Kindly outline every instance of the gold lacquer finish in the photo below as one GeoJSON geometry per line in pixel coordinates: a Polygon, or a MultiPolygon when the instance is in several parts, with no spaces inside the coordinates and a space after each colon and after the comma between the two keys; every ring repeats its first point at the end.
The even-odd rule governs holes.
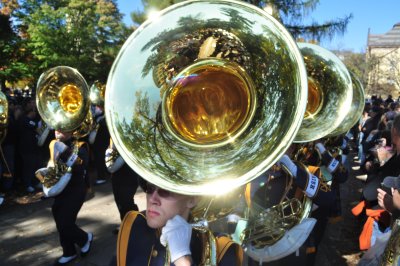
{"type": "Polygon", "coordinates": [[[216,195],[223,194],[249,182],[270,167],[281,157],[296,135],[304,116],[307,98],[307,77],[303,59],[298,47],[286,29],[272,17],[262,10],[245,2],[224,0],[216,1],[197,0],[178,3],[160,12],[157,17],[143,23],[126,41],[115,60],[107,80],[105,99],[105,115],[111,137],[125,162],[146,180],[168,190],[182,194],[197,195],[216,195]]]}
{"type": "Polygon", "coordinates": [[[91,103],[97,105],[102,106],[104,105],[104,101],[105,95],[106,85],[97,80],[92,84],[91,88],[90,86],[90,91],[89,95],[91,103]]]}
{"type": "Polygon", "coordinates": [[[77,112],[80,109],[83,102],[82,95],[79,89],[79,88],[72,84],[67,84],[60,90],[58,99],[63,110],[68,113],[73,114],[77,112]]]}
{"type": "Polygon", "coordinates": [[[4,93],[0,91],[0,145],[4,139],[5,138],[7,133],[8,119],[8,101],[4,93]]]}
{"type": "Polygon", "coordinates": [[[335,129],[341,125],[345,118],[349,113],[353,95],[353,89],[350,75],[346,67],[336,55],[329,51],[317,45],[308,43],[298,43],[301,52],[306,66],[309,83],[309,102],[307,108],[308,110],[309,106],[311,111],[307,113],[295,138],[295,142],[302,143],[316,140],[331,134],[335,129]]]}
{"type": "Polygon", "coordinates": [[[353,96],[351,105],[350,110],[342,123],[332,132],[327,137],[336,136],[346,133],[349,130],[358,122],[361,117],[365,104],[364,88],[362,84],[357,77],[353,72],[349,71],[352,80],[353,96]]]}
{"type": "MultiPolygon", "coordinates": [[[[312,200],[307,197],[293,182],[293,176],[284,168],[274,166],[265,173],[250,183],[253,191],[246,200],[249,210],[249,214],[247,226],[240,236],[243,245],[250,245],[256,248],[262,248],[273,245],[284,236],[287,230],[298,224],[304,219],[308,218],[311,211],[312,204],[312,200]]],[[[296,164],[307,172],[309,171],[304,164],[297,162],[296,164]]]]}
{"type": "Polygon", "coordinates": [[[319,84],[315,80],[310,77],[308,77],[308,94],[306,110],[304,117],[305,119],[307,118],[311,118],[318,113],[323,105],[323,92],[319,84]]]}
{"type": "Polygon", "coordinates": [[[40,116],[45,122],[49,126],[57,130],[69,132],[75,132],[74,135],[77,138],[82,137],[89,133],[82,130],[82,127],[86,128],[90,128],[86,121],[91,121],[85,118],[90,114],[89,109],[90,104],[88,94],[89,92],[87,84],[85,80],[77,70],[66,66],[58,66],[48,70],[41,75],[38,81],[36,91],[36,102],[40,116]],[[76,134],[80,131],[79,135],[76,134]]]}
{"type": "Polygon", "coordinates": [[[163,111],[167,120],[173,130],[183,141],[187,141],[192,144],[196,144],[205,146],[212,145],[222,145],[227,142],[234,140],[237,134],[250,119],[253,112],[255,104],[254,91],[251,81],[243,70],[236,64],[214,59],[209,59],[193,65],[184,70],[176,77],[171,89],[166,92],[163,111]]]}

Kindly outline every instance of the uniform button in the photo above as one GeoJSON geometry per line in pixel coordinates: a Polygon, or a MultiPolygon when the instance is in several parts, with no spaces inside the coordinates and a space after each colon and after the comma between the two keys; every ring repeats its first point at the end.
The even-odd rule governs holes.
{"type": "Polygon", "coordinates": [[[158,254],[157,250],[153,250],[152,253],[152,257],[156,257],[158,254]]]}

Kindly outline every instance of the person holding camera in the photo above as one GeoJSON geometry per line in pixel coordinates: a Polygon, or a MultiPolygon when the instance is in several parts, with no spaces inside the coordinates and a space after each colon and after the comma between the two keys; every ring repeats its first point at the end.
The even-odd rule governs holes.
{"type": "Polygon", "coordinates": [[[376,155],[377,161],[379,165],[375,170],[368,175],[367,179],[367,183],[364,188],[363,194],[366,199],[370,201],[374,201],[378,200],[378,190],[384,197],[384,191],[380,189],[381,184],[386,176],[399,176],[400,174],[400,114],[397,114],[393,121],[393,124],[391,130],[391,148],[387,147],[384,138],[381,146],[376,149],[376,155]]]}
{"type": "Polygon", "coordinates": [[[383,148],[379,146],[376,150],[376,156],[378,164],[375,169],[368,174],[365,186],[364,187],[362,193],[363,200],[351,210],[356,217],[363,213],[366,217],[366,220],[359,238],[360,244],[360,249],[364,250],[368,249],[375,244],[376,237],[385,232],[390,225],[391,221],[391,217],[389,213],[392,209],[387,202],[393,199],[381,187],[385,177],[392,176],[397,177],[400,173],[400,157],[398,156],[400,153],[400,115],[397,115],[393,121],[393,125],[391,129],[391,148],[388,148],[384,142],[382,144],[383,148]]]}
{"type": "MultiPolygon", "coordinates": [[[[390,152],[386,150],[381,148],[377,150],[378,157],[382,165],[380,168],[383,176],[394,176],[394,178],[399,178],[400,172],[400,114],[397,114],[393,121],[393,125],[391,131],[391,138],[392,142],[393,152],[390,152]]],[[[391,187],[389,193],[381,188],[377,188],[377,198],[379,206],[392,213],[396,210],[400,210],[400,195],[397,187],[391,187]]]]}

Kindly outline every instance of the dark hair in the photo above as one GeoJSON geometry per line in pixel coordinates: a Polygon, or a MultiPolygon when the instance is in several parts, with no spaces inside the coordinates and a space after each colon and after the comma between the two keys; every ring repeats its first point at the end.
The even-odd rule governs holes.
{"type": "Polygon", "coordinates": [[[400,134],[400,114],[398,114],[394,117],[393,122],[392,128],[394,128],[395,129],[397,134],[400,134]]]}
{"type": "Polygon", "coordinates": [[[390,108],[391,110],[395,110],[399,105],[399,103],[397,102],[394,102],[390,103],[390,108]]]}

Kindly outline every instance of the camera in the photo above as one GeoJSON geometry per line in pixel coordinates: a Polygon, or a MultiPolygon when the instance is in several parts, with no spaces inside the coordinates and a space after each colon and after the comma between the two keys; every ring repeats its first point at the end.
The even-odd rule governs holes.
{"type": "Polygon", "coordinates": [[[381,189],[387,193],[388,195],[392,196],[392,192],[391,187],[386,186],[383,181],[381,184],[381,189]]]}

